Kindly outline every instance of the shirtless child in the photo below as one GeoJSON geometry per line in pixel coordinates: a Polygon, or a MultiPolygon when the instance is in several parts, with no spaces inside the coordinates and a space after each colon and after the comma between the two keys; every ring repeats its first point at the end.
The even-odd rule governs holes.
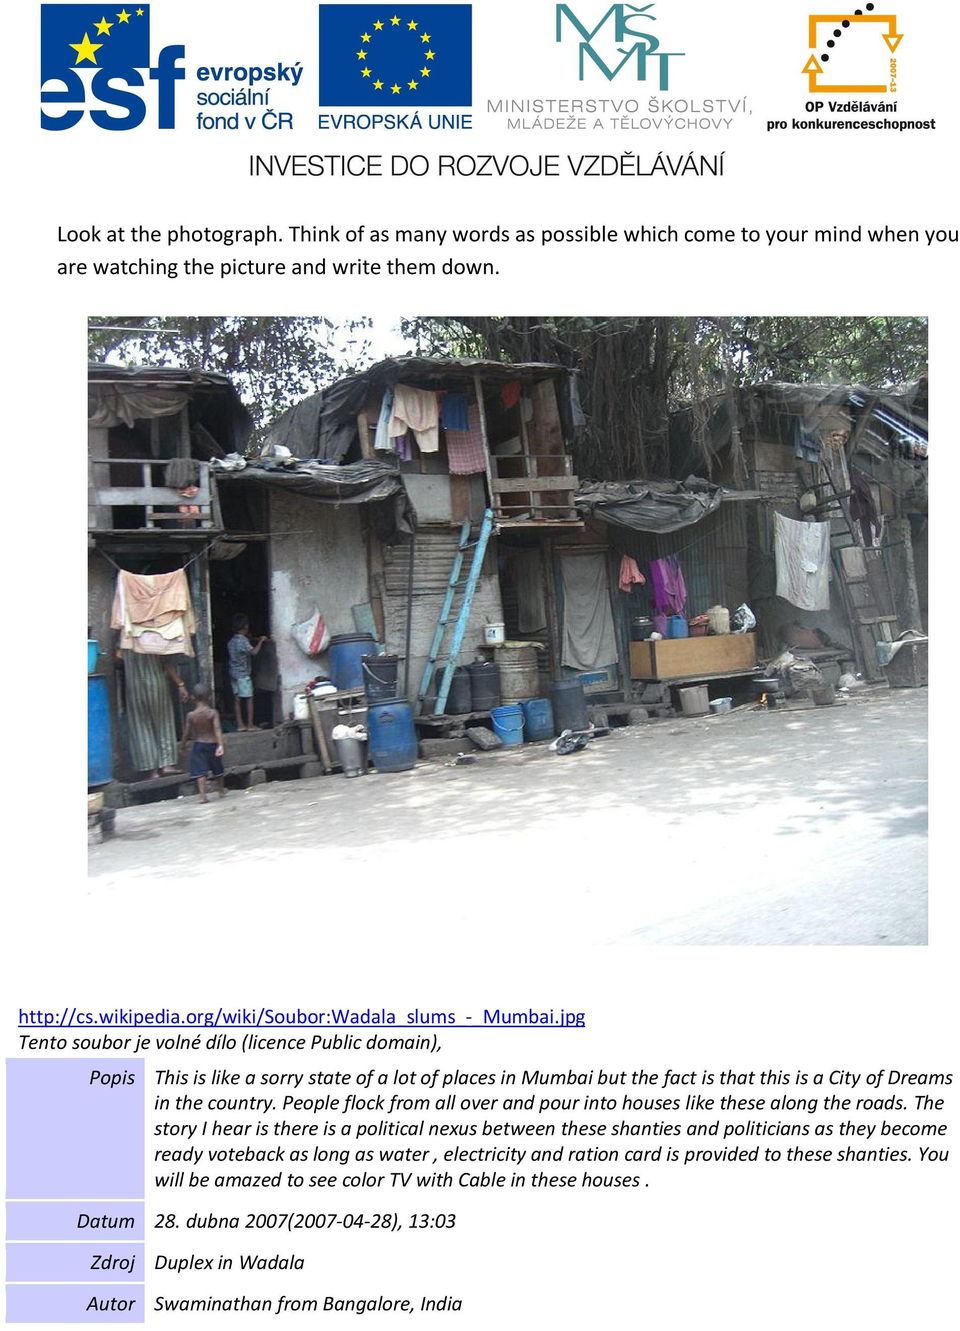
{"type": "Polygon", "coordinates": [[[196,779],[199,802],[208,802],[207,791],[208,775],[219,779],[219,796],[224,795],[223,738],[219,714],[210,704],[210,692],[204,684],[196,684],[192,690],[196,705],[187,715],[181,745],[182,750],[192,741],[189,774],[196,779]]]}

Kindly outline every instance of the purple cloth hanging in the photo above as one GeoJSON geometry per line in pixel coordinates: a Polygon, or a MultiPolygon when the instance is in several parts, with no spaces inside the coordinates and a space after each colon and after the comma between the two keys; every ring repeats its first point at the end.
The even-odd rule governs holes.
{"type": "Polygon", "coordinates": [[[651,596],[654,613],[673,615],[684,615],[685,611],[687,595],[685,584],[679,561],[674,555],[661,559],[651,561],[649,568],[651,585],[651,596]]]}

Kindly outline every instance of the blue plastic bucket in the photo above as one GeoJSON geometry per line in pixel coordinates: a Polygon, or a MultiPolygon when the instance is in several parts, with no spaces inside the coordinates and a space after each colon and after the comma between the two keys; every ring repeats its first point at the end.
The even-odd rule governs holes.
{"type": "Polygon", "coordinates": [[[338,691],[364,692],[364,674],[362,660],[365,655],[372,656],[376,645],[372,634],[340,634],[331,638],[329,648],[329,663],[330,675],[338,691]]]}
{"type": "Polygon", "coordinates": [[[688,621],[684,616],[675,615],[667,618],[666,638],[671,639],[687,638],[689,636],[688,621]]]}
{"type": "Polygon", "coordinates": [[[418,754],[418,744],[414,725],[412,708],[406,703],[396,701],[369,703],[367,720],[369,739],[369,759],[380,772],[395,772],[409,770],[415,766],[418,754]]]}
{"type": "Polygon", "coordinates": [[[530,742],[552,739],[554,735],[554,722],[552,706],[548,698],[533,698],[525,700],[521,703],[524,720],[524,738],[530,742]]]}
{"type": "Polygon", "coordinates": [[[520,705],[508,705],[491,709],[490,713],[494,731],[505,746],[519,746],[523,743],[524,723],[524,714],[520,705]]]}
{"type": "Polygon", "coordinates": [[[112,778],[112,752],[108,689],[106,677],[92,674],[88,679],[88,788],[109,783],[112,778]]]}

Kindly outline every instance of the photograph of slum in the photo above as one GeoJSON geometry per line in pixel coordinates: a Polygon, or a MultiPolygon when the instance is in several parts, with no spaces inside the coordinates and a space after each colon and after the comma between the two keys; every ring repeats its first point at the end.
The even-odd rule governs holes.
{"type": "Polygon", "coordinates": [[[448,776],[446,819],[470,813],[471,791],[502,792],[496,834],[509,861],[512,817],[578,819],[587,836],[594,802],[624,811],[624,833],[649,885],[610,925],[611,938],[639,942],[926,943],[927,322],[919,317],[158,318],[91,318],[88,379],[88,813],[91,873],[119,876],[150,859],[135,831],[178,812],[216,821],[219,795],[290,807],[317,790],[360,815],[369,800],[384,838],[398,837],[415,782],[428,805],[438,767],[448,776]],[[698,856],[737,863],[737,875],[691,872],[698,856]]]}

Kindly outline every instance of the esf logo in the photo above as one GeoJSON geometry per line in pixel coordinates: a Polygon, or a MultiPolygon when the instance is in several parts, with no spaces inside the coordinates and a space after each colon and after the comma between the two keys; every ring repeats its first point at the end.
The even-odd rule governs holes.
{"type": "Polygon", "coordinates": [[[147,87],[144,75],[156,85],[157,125],[159,129],[174,129],[176,83],[186,76],[177,63],[186,53],[182,45],[167,46],[160,51],[155,65],[151,65],[149,5],[117,9],[85,4],[41,5],[41,128],[48,130],[66,130],[78,124],[88,110],[90,119],[103,130],[130,130],[144,122],[148,98],[132,90],[147,87]]]}
{"type": "Polygon", "coordinates": [[[670,59],[681,57],[685,53],[660,50],[660,40],[655,35],[637,28],[634,24],[655,22],[654,3],[639,6],[612,4],[598,20],[594,15],[584,21],[566,4],[556,5],[556,41],[560,42],[572,31],[579,35],[579,79],[583,82],[587,69],[597,69],[608,82],[624,72],[643,83],[651,74],[657,78],[659,90],[669,90],[670,59]]]}

